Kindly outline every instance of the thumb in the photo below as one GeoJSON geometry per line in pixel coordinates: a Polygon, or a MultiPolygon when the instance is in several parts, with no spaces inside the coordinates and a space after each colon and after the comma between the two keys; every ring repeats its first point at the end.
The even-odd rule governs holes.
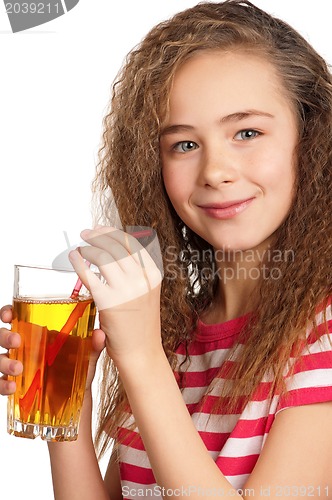
{"type": "Polygon", "coordinates": [[[92,336],[92,354],[97,360],[101,352],[105,347],[106,337],[104,332],[100,329],[97,329],[93,331],[92,336]]]}

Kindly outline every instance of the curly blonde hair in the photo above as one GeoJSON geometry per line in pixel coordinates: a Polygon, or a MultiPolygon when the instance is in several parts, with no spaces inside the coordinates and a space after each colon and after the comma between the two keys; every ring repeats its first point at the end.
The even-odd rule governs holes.
{"type": "MultiPolygon", "coordinates": [[[[199,52],[213,50],[244,50],[264,58],[274,66],[283,84],[283,90],[296,111],[299,131],[297,150],[295,197],[288,216],[277,232],[272,251],[292,252],[294,259],[282,259],[278,264],[282,279],[265,279],[260,282],[258,293],[260,299],[253,315],[255,321],[250,324],[250,334],[234,368],[233,376],[236,381],[230,395],[230,408],[245,393],[247,402],[268,369],[274,373],[274,388],[283,386],[283,370],[298,337],[314,320],[317,306],[331,296],[331,239],[332,107],[332,83],[328,65],[301,35],[283,21],[273,17],[245,0],[228,0],[218,3],[204,2],[182,12],[153,28],[144,39],[128,56],[114,84],[109,113],[105,116],[103,139],[94,190],[100,202],[104,222],[111,222],[115,202],[123,226],[141,225],[156,229],[164,259],[164,276],[161,298],[161,317],[163,346],[173,368],[174,352],[181,342],[188,343],[199,316],[213,299],[217,283],[212,273],[201,272],[213,264],[212,260],[192,258],[199,252],[204,256],[211,246],[185,226],[172,207],[163,185],[159,146],[160,131],[168,110],[168,101],[174,74],[184,62],[199,52]],[[166,262],[170,247],[177,258],[177,272],[166,262]]],[[[120,380],[111,360],[105,356],[102,369],[103,377],[96,442],[102,454],[111,439],[115,437],[128,403],[120,380]]]]}

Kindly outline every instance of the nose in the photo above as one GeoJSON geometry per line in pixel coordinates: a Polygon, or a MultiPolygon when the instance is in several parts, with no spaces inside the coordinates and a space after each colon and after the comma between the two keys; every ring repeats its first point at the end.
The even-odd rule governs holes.
{"type": "Polygon", "coordinates": [[[219,147],[212,150],[206,149],[201,158],[200,179],[200,183],[205,186],[217,187],[221,184],[226,184],[235,182],[239,176],[239,172],[237,163],[239,159],[235,158],[231,151],[227,150],[227,147],[223,148],[219,147]]]}

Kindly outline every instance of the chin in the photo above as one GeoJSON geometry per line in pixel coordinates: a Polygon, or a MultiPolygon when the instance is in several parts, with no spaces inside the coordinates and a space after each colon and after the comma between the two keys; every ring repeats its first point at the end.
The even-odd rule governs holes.
{"type": "Polygon", "coordinates": [[[225,243],[215,242],[218,244],[213,245],[214,249],[226,252],[245,252],[257,248],[261,246],[269,246],[269,240],[258,240],[256,239],[251,241],[236,241],[225,243]]]}

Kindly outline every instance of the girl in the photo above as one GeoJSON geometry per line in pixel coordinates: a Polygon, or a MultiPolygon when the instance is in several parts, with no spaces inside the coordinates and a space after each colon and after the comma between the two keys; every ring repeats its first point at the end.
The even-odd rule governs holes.
{"type": "MultiPolygon", "coordinates": [[[[163,258],[164,279],[150,255],[133,237],[114,228],[98,226],[81,234],[90,245],[70,253],[73,266],[94,297],[100,312],[100,329],[94,332],[94,349],[77,443],[49,443],[55,498],[60,499],[108,499],[144,497],[259,496],[279,497],[294,496],[328,497],[332,495],[332,365],[331,260],[332,84],[327,65],[306,41],[289,26],[246,1],[230,0],[220,3],[202,3],[155,27],[130,55],[114,87],[110,111],[105,120],[104,142],[96,181],[106,222],[114,207],[108,193],[110,187],[124,227],[138,223],[156,230],[163,258]],[[91,435],[91,383],[99,354],[105,345],[97,443],[102,454],[112,439],[116,441],[104,481],[101,477],[91,435]],[[95,279],[83,259],[97,264],[106,282],[95,279]]],[[[1,329],[1,346],[17,347],[18,335],[1,329]]],[[[1,356],[1,370],[5,374],[17,373],[22,367],[8,365],[8,358],[1,356]]],[[[3,380],[0,386],[2,394],[15,391],[15,386],[3,380]]],[[[2,321],[11,321],[10,308],[2,308],[2,321]]]]}

